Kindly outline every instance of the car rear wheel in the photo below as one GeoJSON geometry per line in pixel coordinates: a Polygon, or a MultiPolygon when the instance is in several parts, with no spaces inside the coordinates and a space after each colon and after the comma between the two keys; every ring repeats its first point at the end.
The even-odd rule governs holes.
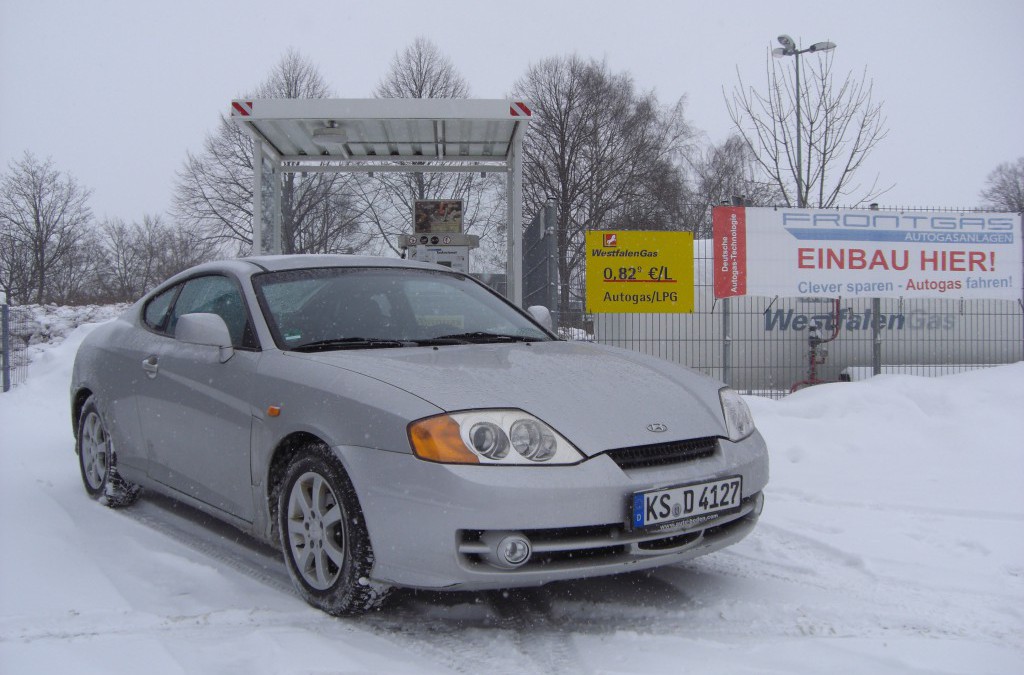
{"type": "Polygon", "coordinates": [[[369,576],[373,563],[373,555],[361,509],[353,487],[344,470],[326,447],[317,446],[299,455],[288,467],[278,499],[278,523],[283,554],[291,577],[304,599],[312,605],[332,615],[353,615],[362,613],[379,605],[387,591],[386,587],[370,581],[369,576]]]}
{"type": "Polygon", "coordinates": [[[77,450],[83,483],[86,491],[90,496],[103,499],[108,506],[115,507],[128,506],[136,501],[140,490],[138,486],[124,480],[116,470],[116,454],[105,424],[98,410],[94,397],[90,397],[84,405],[80,416],[77,440],[77,450]]]}

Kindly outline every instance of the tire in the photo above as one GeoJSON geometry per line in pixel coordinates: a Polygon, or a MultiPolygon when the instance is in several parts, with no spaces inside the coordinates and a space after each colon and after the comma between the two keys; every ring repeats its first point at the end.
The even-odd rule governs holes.
{"type": "Polygon", "coordinates": [[[139,486],[128,482],[121,477],[116,468],[116,453],[102,417],[99,413],[94,396],[90,396],[83,407],[80,416],[76,447],[83,484],[87,493],[94,498],[101,499],[107,505],[113,507],[122,507],[131,505],[137,500],[140,490],[139,486]]]}
{"type": "Polygon", "coordinates": [[[325,446],[314,446],[302,452],[288,466],[278,498],[277,511],[281,548],[290,576],[302,596],[309,604],[335,616],[359,615],[380,605],[388,591],[388,587],[369,581],[374,558],[361,508],[350,480],[338,461],[325,446]]]}

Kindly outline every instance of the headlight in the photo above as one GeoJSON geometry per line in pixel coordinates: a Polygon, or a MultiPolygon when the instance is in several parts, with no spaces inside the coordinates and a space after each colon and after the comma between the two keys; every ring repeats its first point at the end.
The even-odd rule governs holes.
{"type": "Polygon", "coordinates": [[[533,419],[520,419],[512,423],[509,434],[513,447],[525,458],[535,461],[548,461],[557,451],[557,440],[552,430],[542,423],[533,419]]]}
{"type": "Polygon", "coordinates": [[[503,409],[461,412],[435,416],[412,422],[407,429],[414,455],[425,460],[444,463],[515,465],[561,465],[578,463],[584,458],[571,443],[542,421],[520,410],[503,409]]]}
{"type": "Polygon", "coordinates": [[[736,442],[744,439],[753,433],[755,427],[753,419],[748,406],[737,392],[729,388],[722,388],[719,393],[724,417],[730,440],[736,442]]]}
{"type": "Polygon", "coordinates": [[[509,439],[503,430],[493,422],[479,422],[470,427],[468,438],[470,448],[485,457],[498,461],[508,455],[509,449],[509,439]]]}

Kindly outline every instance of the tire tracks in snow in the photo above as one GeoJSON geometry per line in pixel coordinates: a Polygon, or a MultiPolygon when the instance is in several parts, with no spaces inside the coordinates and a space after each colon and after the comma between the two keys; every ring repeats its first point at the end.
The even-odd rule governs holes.
{"type": "Polygon", "coordinates": [[[401,643],[403,647],[418,651],[451,670],[462,673],[481,672],[566,675],[579,672],[579,657],[572,640],[572,633],[559,624],[553,616],[552,605],[544,589],[521,589],[495,592],[459,592],[397,591],[378,612],[360,619],[373,627],[378,636],[401,643]]]}
{"type": "Polygon", "coordinates": [[[552,603],[547,591],[542,588],[531,588],[488,593],[489,602],[498,619],[498,626],[512,631],[514,644],[523,656],[539,666],[539,672],[557,675],[579,672],[580,657],[572,640],[572,634],[564,630],[563,625],[552,618],[552,603]]]}
{"type": "MultiPolygon", "coordinates": [[[[396,650],[419,656],[433,668],[468,674],[480,672],[567,675],[580,672],[584,661],[577,648],[577,638],[630,632],[642,635],[672,635],[725,640],[749,634],[790,636],[920,636],[961,638],[965,635],[983,635],[1005,643],[1005,625],[970,626],[972,611],[953,621],[929,614],[929,590],[871,573],[860,557],[796,530],[762,521],[758,529],[743,545],[681,565],[652,572],[558,583],[539,588],[484,593],[396,591],[380,610],[355,619],[333,619],[306,611],[228,610],[185,616],[99,617],[100,632],[130,635],[154,630],[181,633],[211,627],[232,631],[263,627],[293,627],[320,633],[337,630],[353,639],[366,633],[395,646],[396,650]],[[787,585],[813,587],[824,606],[785,601],[787,585]],[[769,605],[753,596],[770,596],[777,591],[781,601],[769,605]],[[852,614],[864,620],[850,620],[843,606],[860,607],[852,614]]],[[[118,512],[186,547],[298,601],[278,551],[185,506],[148,495],[135,506],[118,512]]],[[[1,628],[11,639],[66,639],[93,633],[81,630],[81,621],[62,618],[32,631],[19,630],[13,617],[1,628]]]]}
{"type": "Polygon", "coordinates": [[[123,637],[203,632],[212,629],[236,628],[240,630],[263,628],[306,626],[313,629],[322,618],[315,615],[304,617],[305,611],[293,614],[263,609],[242,610],[232,609],[170,616],[129,610],[117,611],[75,611],[64,617],[48,619],[46,626],[19,627],[20,617],[4,617],[0,624],[0,642],[28,642],[52,640],[59,641],[93,638],[123,637]],[[88,628],[82,628],[83,621],[88,622],[88,628]]]}
{"type": "MultiPolygon", "coordinates": [[[[485,647],[496,639],[507,638],[517,652],[515,661],[528,672],[563,674],[576,672],[570,636],[551,626],[550,604],[543,602],[541,593],[494,599],[490,594],[464,593],[428,593],[428,603],[409,602],[408,598],[415,595],[398,591],[396,602],[388,601],[381,610],[355,619],[336,619],[334,625],[345,626],[345,632],[368,631],[402,649],[421,654],[435,664],[456,672],[475,673],[487,659],[485,647]],[[479,606],[469,620],[436,619],[438,608],[446,605],[446,601],[479,606]]],[[[132,507],[119,509],[118,513],[264,585],[298,599],[279,552],[233,527],[171,499],[148,493],[132,507]]],[[[326,615],[300,620],[290,614],[280,621],[273,611],[251,625],[321,627],[326,615]]],[[[202,616],[167,619],[154,618],[151,623],[163,631],[181,621],[185,630],[206,620],[202,616]]],[[[503,672],[513,668],[506,653],[495,652],[494,672],[503,672]]],[[[136,632],[134,628],[112,625],[109,632],[136,632]]],[[[250,624],[244,619],[236,619],[239,628],[250,624]]],[[[222,620],[216,625],[228,627],[233,625],[222,620]]],[[[58,630],[54,634],[68,636],[66,631],[58,630]]]]}
{"type": "Polygon", "coordinates": [[[707,633],[722,636],[750,634],[752,627],[761,635],[895,638],[901,636],[955,639],[978,637],[1000,643],[1024,645],[1024,639],[1014,633],[1013,625],[1019,625],[1021,615],[1012,600],[1003,595],[962,588],[938,586],[913,576],[874,572],[863,558],[790,529],[761,521],[758,530],[742,545],[674,567],[664,568],[655,574],[681,585],[692,584],[698,578],[725,580],[731,578],[758,584],[756,589],[737,588],[735,592],[717,585],[720,596],[705,612],[707,633]],[[992,616],[992,605],[1002,606],[1003,619],[992,616]],[[713,621],[714,608],[719,608],[721,621],[713,621]],[[746,626],[733,624],[737,620],[750,623],[746,626]]]}
{"type": "Polygon", "coordinates": [[[178,502],[148,493],[133,506],[119,512],[185,546],[233,569],[265,585],[292,596],[297,597],[279,551],[226,524],[178,502]]]}
{"type": "MultiPolygon", "coordinates": [[[[537,673],[563,675],[580,672],[580,659],[572,637],[578,633],[607,633],[622,629],[654,633],[655,616],[621,601],[621,597],[636,592],[637,575],[618,577],[552,584],[544,587],[482,593],[396,591],[379,610],[358,618],[334,620],[349,632],[368,631],[402,649],[421,654],[433,664],[460,673],[475,673],[486,667],[493,672],[537,673]],[[573,594],[588,596],[586,616],[570,611],[573,594]],[[488,649],[500,641],[502,650],[488,649]]],[[[117,512],[197,553],[298,600],[279,552],[233,527],[171,499],[147,493],[135,505],[117,512]]],[[[322,617],[305,618],[268,612],[251,625],[296,625],[323,630],[322,617]]],[[[184,629],[205,619],[201,616],[179,617],[184,629]]],[[[645,583],[657,585],[661,596],[668,586],[643,575],[645,583]]],[[[162,628],[166,622],[176,626],[179,619],[153,618],[162,628]]],[[[135,628],[111,626],[111,631],[135,632],[135,628]]],[[[248,619],[236,618],[237,626],[249,626],[248,619]]],[[[231,626],[225,618],[216,625],[231,626]]]]}
{"type": "Polygon", "coordinates": [[[874,503],[840,500],[823,498],[815,494],[795,489],[772,489],[771,497],[810,504],[848,509],[860,509],[870,511],[895,512],[918,516],[931,517],[936,516],[997,521],[1024,522],[1024,513],[985,510],[919,506],[878,502],[874,503]]]}

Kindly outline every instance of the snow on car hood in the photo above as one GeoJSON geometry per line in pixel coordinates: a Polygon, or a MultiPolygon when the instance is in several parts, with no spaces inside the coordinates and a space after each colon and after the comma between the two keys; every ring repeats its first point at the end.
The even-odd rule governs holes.
{"type": "Polygon", "coordinates": [[[288,354],[317,363],[342,368],[391,384],[447,411],[487,408],[519,408],[549,423],[589,456],[609,449],[726,434],[718,394],[721,383],[673,363],[616,348],[580,342],[537,342],[528,344],[488,344],[366,350],[346,350],[309,354],[288,354]],[[652,432],[646,427],[657,424],[668,427],[665,432],[652,432]]]}

